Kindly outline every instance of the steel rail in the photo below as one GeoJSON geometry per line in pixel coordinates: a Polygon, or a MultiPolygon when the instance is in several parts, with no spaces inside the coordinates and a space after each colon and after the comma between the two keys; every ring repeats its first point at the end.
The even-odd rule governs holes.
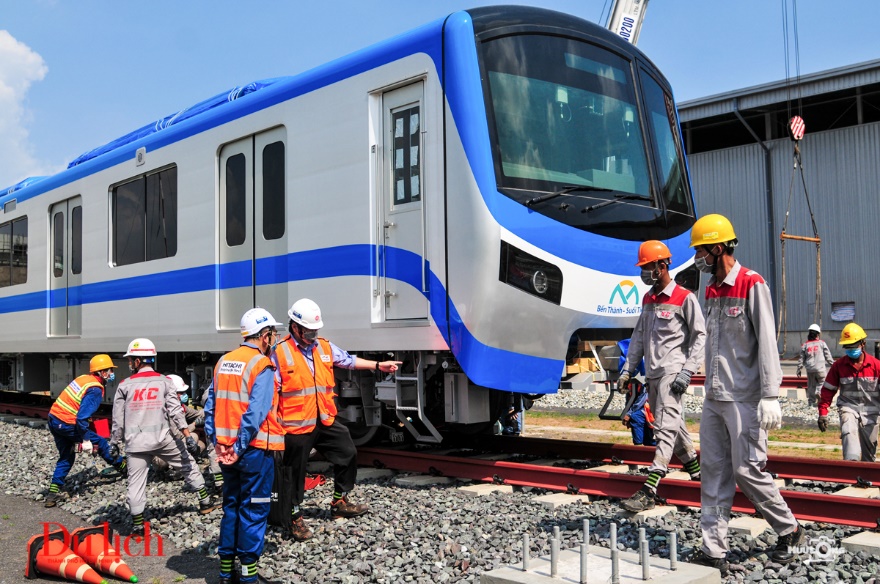
{"type": "MultiPolygon", "coordinates": [[[[572,441],[544,438],[518,438],[507,436],[479,436],[479,448],[486,451],[514,453],[553,458],[578,459],[639,465],[651,465],[656,448],[623,444],[572,441]]],[[[766,470],[778,478],[856,484],[860,478],[880,487],[880,464],[868,462],[804,458],[798,457],[769,455],[766,470]]],[[[473,437],[451,435],[444,437],[443,446],[470,448],[475,448],[473,437]]],[[[681,464],[676,459],[668,465],[673,468],[681,468],[681,464]]]]}
{"type": "MultiPolygon", "coordinates": [[[[807,385],[807,381],[806,378],[794,376],[783,376],[781,382],[780,387],[789,389],[796,388],[802,388],[806,389],[807,385]]],[[[690,386],[704,386],[705,382],[705,375],[694,375],[691,379],[690,386]]]]}
{"type": "MultiPolygon", "coordinates": [[[[498,461],[365,447],[358,450],[358,461],[360,465],[474,480],[491,483],[523,486],[616,498],[628,498],[645,483],[643,476],[498,461]]],[[[876,529],[880,516],[880,499],[867,499],[784,490],[783,497],[797,519],[876,529]]],[[[696,482],[667,479],[660,483],[658,494],[671,505],[693,507],[700,507],[700,484],[696,482]]],[[[753,514],[756,509],[738,489],[735,494],[732,511],[753,514]]]]}

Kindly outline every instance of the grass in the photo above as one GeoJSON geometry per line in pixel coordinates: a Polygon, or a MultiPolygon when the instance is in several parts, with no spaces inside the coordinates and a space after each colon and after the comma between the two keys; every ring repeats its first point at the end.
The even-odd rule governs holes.
{"type": "MultiPolygon", "coordinates": [[[[542,432],[542,436],[549,438],[614,443],[632,443],[628,435],[594,433],[588,435],[567,431],[573,429],[603,430],[611,432],[621,432],[627,429],[617,420],[600,420],[596,412],[570,413],[533,410],[526,413],[526,435],[536,435],[528,430],[530,425],[553,428],[552,430],[542,432]]],[[[835,427],[824,433],[817,428],[799,425],[786,425],[779,429],[771,431],[768,440],[768,452],[774,455],[826,459],[842,459],[839,434],[835,427]],[[835,446],[834,449],[793,448],[782,443],[800,443],[835,446]]],[[[693,434],[699,434],[699,420],[691,420],[686,423],[688,430],[693,434]]]]}

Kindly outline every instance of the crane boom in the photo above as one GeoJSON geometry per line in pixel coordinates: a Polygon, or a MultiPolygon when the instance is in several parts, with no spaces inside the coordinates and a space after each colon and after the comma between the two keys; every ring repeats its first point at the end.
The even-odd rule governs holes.
{"type": "Polygon", "coordinates": [[[636,45],[649,0],[615,0],[610,10],[606,28],[610,30],[622,38],[636,45]]]}

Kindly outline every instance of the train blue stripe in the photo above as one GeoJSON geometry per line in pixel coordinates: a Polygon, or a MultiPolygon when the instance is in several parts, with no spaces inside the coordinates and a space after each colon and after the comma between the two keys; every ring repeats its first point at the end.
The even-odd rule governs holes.
{"type": "MultiPolygon", "coordinates": [[[[0,298],[0,313],[6,313],[89,304],[249,286],[251,279],[251,261],[242,261],[219,265],[208,265],[90,284],[0,298]]],[[[528,393],[554,392],[557,388],[564,362],[506,351],[484,344],[468,330],[451,298],[448,304],[441,300],[430,303],[431,316],[442,336],[472,381],[478,385],[528,393]]],[[[270,258],[257,259],[258,285],[281,284],[292,281],[347,276],[375,276],[378,272],[375,260],[378,251],[374,245],[359,244],[292,253],[270,258]]],[[[446,290],[438,278],[417,254],[397,248],[384,248],[386,277],[409,284],[428,298],[446,299],[446,290]],[[422,290],[423,268],[427,277],[428,291],[422,290]]]]}

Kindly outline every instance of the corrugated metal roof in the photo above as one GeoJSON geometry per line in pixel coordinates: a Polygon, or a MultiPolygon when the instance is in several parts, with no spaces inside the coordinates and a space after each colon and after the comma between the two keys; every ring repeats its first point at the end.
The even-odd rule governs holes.
{"type": "MultiPolygon", "coordinates": [[[[682,123],[699,119],[731,113],[734,111],[734,101],[738,99],[738,109],[743,110],[752,109],[787,101],[797,92],[784,80],[731,91],[684,102],[678,104],[679,115],[682,123]]],[[[801,76],[798,92],[802,98],[861,86],[880,82],[880,59],[878,59],[801,76]]]]}

